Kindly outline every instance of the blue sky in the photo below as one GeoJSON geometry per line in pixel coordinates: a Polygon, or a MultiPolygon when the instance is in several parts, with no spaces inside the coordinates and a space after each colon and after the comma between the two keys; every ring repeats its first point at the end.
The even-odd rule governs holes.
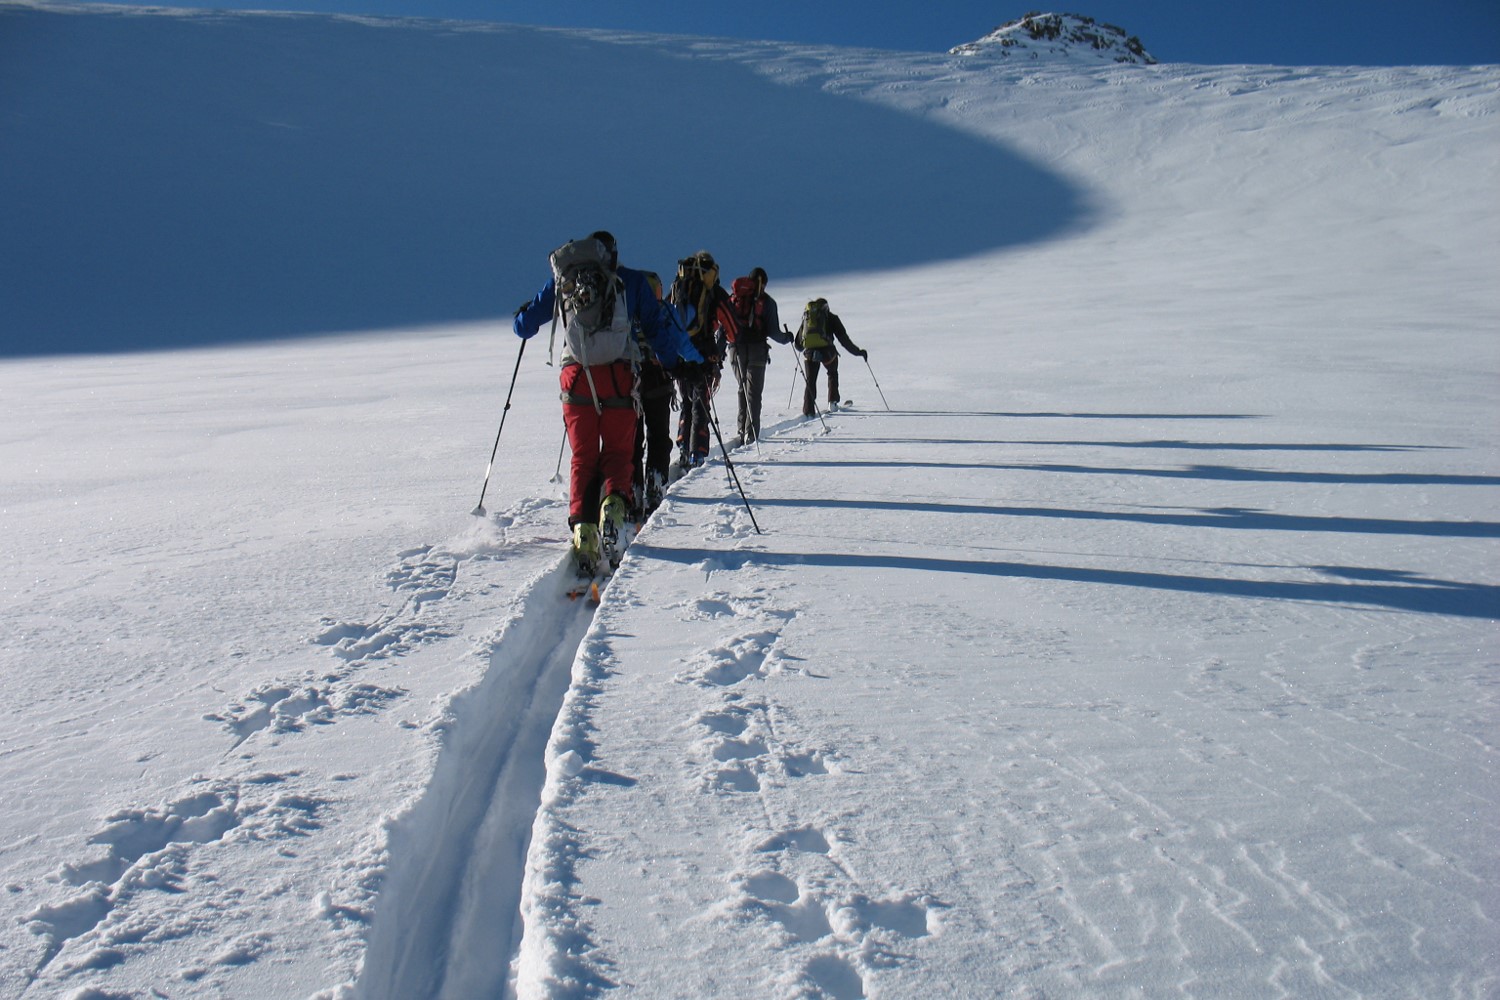
{"type": "Polygon", "coordinates": [[[1203,63],[1342,64],[1375,65],[1500,63],[1500,3],[1495,0],[1260,0],[1254,3],[1214,0],[1072,0],[1050,7],[1035,0],[1019,0],[1012,6],[990,0],[939,0],[935,2],[893,4],[883,11],[867,0],[757,0],[753,3],[718,3],[701,0],[657,0],[639,5],[610,0],[251,0],[224,3],[198,1],[170,5],[443,17],[565,27],[586,27],[775,40],[935,52],[980,37],[999,24],[1033,10],[1074,11],[1125,28],[1162,61],[1203,63]]]}

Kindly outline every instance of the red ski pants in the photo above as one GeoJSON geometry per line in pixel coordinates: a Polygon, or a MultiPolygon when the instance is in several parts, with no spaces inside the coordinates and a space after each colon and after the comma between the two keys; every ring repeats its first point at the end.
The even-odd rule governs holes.
{"type": "Polygon", "coordinates": [[[622,361],[611,364],[591,366],[586,376],[584,366],[576,364],[565,365],[560,374],[560,382],[564,421],[571,454],[569,523],[597,522],[599,512],[589,501],[602,495],[591,490],[597,476],[603,480],[602,496],[618,493],[628,504],[632,499],[633,456],[636,431],[636,415],[632,395],[634,376],[629,362],[622,361]],[[598,407],[595,406],[594,390],[598,393],[598,407]]]}

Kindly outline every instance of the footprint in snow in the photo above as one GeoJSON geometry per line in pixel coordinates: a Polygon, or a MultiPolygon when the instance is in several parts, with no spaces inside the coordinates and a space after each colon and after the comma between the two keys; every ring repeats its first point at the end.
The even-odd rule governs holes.
{"type": "Polygon", "coordinates": [[[749,723],[750,710],[736,707],[720,711],[708,712],[698,718],[697,723],[713,733],[731,737],[739,735],[746,731],[749,723]]]}
{"type": "Polygon", "coordinates": [[[831,845],[822,832],[810,826],[806,826],[776,833],[760,842],[755,849],[758,853],[771,853],[784,851],[822,854],[827,855],[831,850],[831,845]]]}
{"type": "Polygon", "coordinates": [[[760,631],[733,638],[717,647],[700,652],[690,660],[688,669],[676,677],[678,681],[706,687],[731,687],[749,679],[763,679],[776,665],[775,647],[779,634],[774,631],[760,631]]]}
{"type": "MultiPolygon", "coordinates": [[[[764,588],[757,588],[749,592],[732,594],[720,591],[702,596],[677,606],[687,610],[686,620],[710,620],[726,617],[754,618],[769,623],[780,623],[784,625],[797,617],[798,612],[769,607],[770,593],[764,588]]],[[[708,568],[723,570],[730,567],[716,564],[708,568]]]]}
{"type": "Polygon", "coordinates": [[[457,575],[459,558],[451,553],[434,551],[432,546],[424,546],[400,554],[402,562],[386,574],[386,583],[392,590],[408,595],[413,603],[413,610],[419,610],[422,604],[443,599],[450,593],[457,575]]]}
{"type": "Polygon", "coordinates": [[[859,1000],[866,996],[864,980],[856,968],[849,962],[840,956],[829,954],[817,956],[809,960],[803,970],[802,986],[815,992],[801,994],[805,996],[825,997],[831,1000],[859,1000]]]}
{"type": "Polygon", "coordinates": [[[354,664],[374,659],[388,658],[405,654],[424,642],[449,638],[453,635],[436,626],[417,622],[399,623],[367,624],[340,622],[326,617],[319,621],[323,628],[307,641],[317,645],[329,646],[334,656],[354,664]]]}
{"type": "Polygon", "coordinates": [[[709,777],[709,786],[718,791],[742,793],[747,792],[757,792],[761,790],[760,780],[750,767],[736,765],[719,769],[709,777]]]}
{"type": "Polygon", "coordinates": [[[723,739],[713,749],[712,754],[714,759],[722,762],[733,761],[740,761],[760,757],[767,753],[768,748],[765,742],[757,738],[746,739],[723,739]]]}
{"type": "Polygon", "coordinates": [[[863,895],[856,895],[836,912],[835,920],[842,935],[848,937],[867,934],[878,928],[906,938],[922,938],[934,933],[936,924],[932,913],[936,905],[926,894],[905,893],[882,899],[872,899],[863,895]]]}
{"type": "Polygon", "coordinates": [[[60,866],[57,882],[79,890],[66,898],[38,906],[24,917],[29,930],[46,942],[42,958],[32,973],[34,979],[66,951],[70,951],[56,968],[67,974],[126,962],[129,946],[139,943],[139,920],[131,915],[131,901],[141,893],[167,893],[189,913],[195,905],[205,905],[192,877],[191,855],[204,846],[238,835],[262,841],[311,835],[321,827],[319,815],[326,803],[317,797],[286,787],[297,775],[266,773],[235,781],[197,782],[205,786],[161,806],[124,808],[109,815],[87,841],[95,853],[60,866]]]}
{"type": "Polygon", "coordinates": [[[711,763],[705,778],[705,786],[715,790],[740,792],[761,790],[761,777],[777,773],[792,779],[828,773],[825,751],[799,749],[788,745],[775,736],[769,705],[762,702],[746,702],[703,713],[694,721],[709,733],[706,743],[711,763]]]}
{"type": "Polygon", "coordinates": [[[830,936],[833,932],[826,907],[816,896],[804,893],[796,881],[773,871],[760,871],[747,876],[742,881],[742,888],[746,898],[741,908],[755,916],[763,916],[777,923],[796,941],[808,943],[830,936]]]}
{"type": "Polygon", "coordinates": [[[235,736],[233,747],[237,747],[254,734],[263,731],[278,733],[300,732],[310,725],[330,724],[342,716],[375,712],[391,701],[404,695],[406,691],[369,684],[305,682],[300,684],[268,684],[256,689],[242,702],[234,704],[220,712],[204,715],[205,720],[219,722],[235,736]]]}

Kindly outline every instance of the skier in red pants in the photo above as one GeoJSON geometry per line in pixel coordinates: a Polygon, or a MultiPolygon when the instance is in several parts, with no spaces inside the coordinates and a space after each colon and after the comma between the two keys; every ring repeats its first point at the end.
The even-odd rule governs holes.
{"type": "Polygon", "coordinates": [[[681,377],[702,379],[703,360],[670,310],[661,306],[642,272],[619,267],[606,244],[593,237],[569,242],[550,254],[553,277],[532,300],[517,310],[512,327],[521,338],[531,338],[548,318],[552,319],[554,343],[560,329],[562,336],[560,383],[564,421],[571,452],[569,521],[575,560],[581,572],[592,576],[603,560],[618,561],[619,534],[632,499],[633,456],[636,428],[634,367],[639,355],[634,332],[638,328],[660,361],[681,377]],[[589,509],[589,493],[596,476],[602,476],[604,499],[597,510],[589,509]]]}

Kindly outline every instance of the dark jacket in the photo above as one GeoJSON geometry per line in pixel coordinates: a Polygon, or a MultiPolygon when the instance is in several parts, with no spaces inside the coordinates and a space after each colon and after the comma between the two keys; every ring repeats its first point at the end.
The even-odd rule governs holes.
{"type": "MultiPolygon", "coordinates": [[[[830,334],[852,354],[863,357],[865,352],[854,344],[849,337],[842,321],[836,314],[829,309],[825,326],[826,331],[830,334]]],[[[805,348],[803,344],[803,326],[800,324],[795,339],[795,344],[807,354],[819,351],[832,351],[835,356],[838,352],[831,344],[826,347],[818,348],[805,348]]]]}
{"type": "Polygon", "coordinates": [[[792,336],[781,328],[777,303],[771,296],[762,292],[756,299],[756,305],[751,328],[747,330],[741,324],[734,341],[734,353],[741,365],[763,366],[768,363],[770,351],[769,340],[784,344],[791,343],[792,336]]]}

